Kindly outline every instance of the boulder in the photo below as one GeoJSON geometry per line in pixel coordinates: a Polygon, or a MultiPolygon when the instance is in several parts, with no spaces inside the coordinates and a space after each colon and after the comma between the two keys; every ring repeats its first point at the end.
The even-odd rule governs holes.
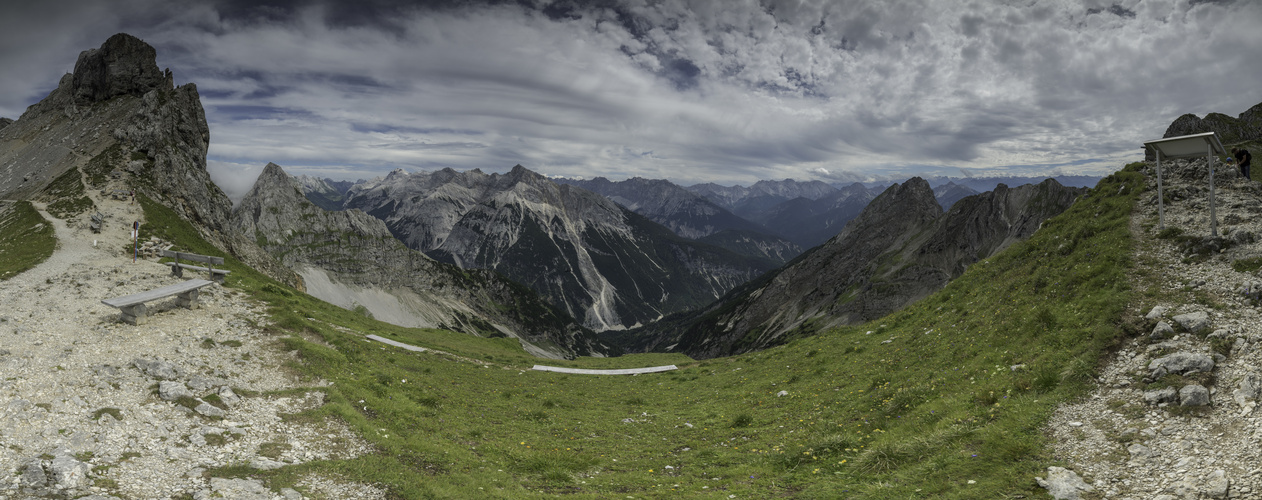
{"type": "Polygon", "coordinates": [[[88,474],[90,470],[89,465],[72,457],[67,452],[62,452],[53,458],[49,467],[50,485],[57,490],[73,490],[88,486],[88,474]]]}
{"type": "Polygon", "coordinates": [[[1214,358],[1208,354],[1191,352],[1178,352],[1154,360],[1149,364],[1150,376],[1155,380],[1169,374],[1186,374],[1198,372],[1211,372],[1215,365],[1214,358]]]}
{"type": "Polygon", "coordinates": [[[205,416],[215,418],[222,418],[226,416],[226,412],[222,409],[204,402],[200,402],[200,404],[194,408],[194,411],[205,416]]]}
{"type": "Polygon", "coordinates": [[[1242,407],[1246,407],[1250,402],[1255,402],[1262,393],[1262,377],[1256,371],[1245,375],[1237,382],[1237,387],[1232,393],[1232,397],[1237,404],[1242,407]]]}
{"type": "Polygon", "coordinates": [[[1160,321],[1150,334],[1151,338],[1159,340],[1171,337],[1175,334],[1173,327],[1168,323],[1164,321],[1160,321]]]}
{"type": "Polygon", "coordinates": [[[1178,400],[1178,394],[1177,390],[1171,387],[1166,387],[1164,388],[1145,392],[1144,395],[1145,402],[1149,404],[1156,405],[1162,403],[1170,403],[1178,400]]]}
{"type": "Polygon", "coordinates": [[[1152,320],[1161,318],[1165,313],[1167,309],[1166,307],[1158,305],[1159,306],[1154,306],[1152,310],[1144,317],[1147,319],[1152,320]]]}
{"type": "Polygon", "coordinates": [[[168,401],[174,401],[184,397],[192,397],[193,395],[185,385],[184,383],[176,381],[163,381],[159,383],[159,395],[161,399],[168,401]]]}
{"type": "Polygon", "coordinates": [[[1210,321],[1207,313],[1203,311],[1196,312],[1179,315],[1172,318],[1186,331],[1194,334],[1210,328],[1210,321]]]}
{"type": "Polygon", "coordinates": [[[1045,488],[1052,497],[1058,500],[1079,500],[1082,493],[1094,491],[1094,488],[1089,485],[1073,471],[1060,467],[1053,466],[1048,468],[1047,478],[1035,477],[1038,486],[1045,488]]]}
{"type": "Polygon", "coordinates": [[[1210,404],[1209,391],[1204,386],[1193,384],[1184,387],[1179,390],[1179,400],[1181,406],[1203,406],[1210,404]]]}
{"type": "Polygon", "coordinates": [[[147,360],[136,358],[132,363],[143,373],[151,377],[163,380],[172,380],[180,377],[180,371],[178,367],[164,360],[147,360]]]}
{"type": "Polygon", "coordinates": [[[1225,471],[1220,469],[1214,471],[1206,478],[1204,487],[1202,488],[1202,492],[1206,497],[1216,499],[1227,498],[1230,485],[1230,480],[1225,477],[1225,471]]]}
{"type": "Polygon", "coordinates": [[[23,488],[43,488],[48,486],[49,479],[44,468],[43,460],[37,458],[31,460],[24,465],[21,470],[21,484],[23,488]]]}
{"type": "Polygon", "coordinates": [[[230,387],[224,386],[219,389],[217,393],[221,401],[230,406],[234,405],[240,402],[240,398],[230,387]]]}

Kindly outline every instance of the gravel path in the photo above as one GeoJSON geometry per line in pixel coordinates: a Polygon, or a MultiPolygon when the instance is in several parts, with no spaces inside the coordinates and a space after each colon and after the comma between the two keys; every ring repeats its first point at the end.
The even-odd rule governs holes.
{"type": "MultiPolygon", "coordinates": [[[[1136,304],[1134,313],[1145,318],[1145,332],[1158,330],[1163,321],[1172,331],[1147,335],[1126,343],[1103,370],[1099,388],[1086,399],[1059,407],[1048,428],[1055,452],[1066,468],[1081,476],[1093,491],[1067,487],[1059,498],[1094,498],[1141,499],[1262,498],[1262,422],[1254,408],[1262,385],[1262,350],[1255,348],[1262,339],[1262,310],[1245,287],[1262,281],[1257,272],[1236,272],[1231,265],[1234,260],[1262,257],[1262,191],[1258,184],[1235,176],[1218,169],[1217,210],[1221,238],[1206,260],[1197,262],[1176,239],[1158,239],[1155,178],[1149,177],[1155,191],[1142,195],[1131,228],[1140,242],[1136,258],[1139,273],[1146,273],[1161,289],[1161,302],[1136,304]],[[1173,398],[1156,390],[1153,368],[1171,360],[1170,355],[1213,361],[1209,372],[1185,373],[1173,398]],[[1207,388],[1208,405],[1195,405],[1195,389],[1193,385],[1207,388]],[[1203,312],[1208,323],[1199,333],[1193,318],[1203,312]]],[[[1166,226],[1183,229],[1183,234],[1197,237],[1193,244],[1205,243],[1210,231],[1206,169],[1202,161],[1164,163],[1166,191],[1173,200],[1166,204],[1166,226]]]]}
{"type": "Polygon", "coordinates": [[[296,490],[270,491],[257,480],[230,480],[203,477],[206,468],[240,463],[266,469],[314,460],[349,458],[369,452],[369,446],[340,422],[288,423],[281,416],[322,405],[322,392],[287,392],[285,396],[266,395],[271,391],[304,387],[280,367],[289,357],[270,336],[255,327],[268,321],[263,311],[241,294],[215,284],[202,289],[200,309],[178,308],[173,298],[150,303],[150,321],[138,327],[117,322],[118,312],[99,301],[179,282],[164,265],[145,259],[132,263],[129,243],[131,222],[141,217],[139,206],[123,201],[94,199],[107,219],[101,235],[89,232],[86,220],[54,221],[59,247],[46,262],[0,285],[0,499],[19,498],[203,498],[382,498],[381,490],[328,477],[307,477],[296,490]]]}

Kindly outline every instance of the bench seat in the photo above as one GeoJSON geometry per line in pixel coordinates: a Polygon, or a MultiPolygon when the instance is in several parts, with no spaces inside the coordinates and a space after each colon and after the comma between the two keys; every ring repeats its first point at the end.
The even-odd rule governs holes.
{"type": "Polygon", "coordinates": [[[223,283],[225,275],[229,275],[231,271],[227,270],[181,263],[172,263],[172,275],[178,277],[182,277],[182,268],[200,272],[207,272],[211,275],[212,280],[219,283],[223,283]],[[181,270],[176,270],[177,265],[181,270]]]}
{"type": "Polygon", "coordinates": [[[211,281],[200,279],[194,279],[143,292],[100,301],[104,304],[121,310],[120,320],[135,325],[143,324],[147,317],[147,309],[144,303],[172,296],[177,296],[177,304],[187,308],[194,309],[198,307],[198,296],[200,288],[210,285],[211,281]]]}

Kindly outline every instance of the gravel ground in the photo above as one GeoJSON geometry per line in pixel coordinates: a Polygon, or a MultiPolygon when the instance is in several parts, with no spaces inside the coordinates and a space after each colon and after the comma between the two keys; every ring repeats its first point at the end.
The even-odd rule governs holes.
{"type": "Polygon", "coordinates": [[[270,391],[305,387],[280,367],[290,358],[269,335],[255,327],[269,321],[262,310],[239,293],[216,284],[202,289],[200,309],[178,308],[173,298],[149,303],[151,316],[146,324],[134,326],[118,322],[119,312],[99,301],[179,282],[165,266],[144,258],[133,264],[130,253],[130,224],[141,217],[138,205],[100,198],[94,200],[108,218],[101,234],[89,232],[86,221],[53,220],[60,246],[46,262],[1,284],[0,297],[0,498],[209,498],[383,498],[385,493],[373,487],[326,477],[304,477],[297,490],[270,491],[257,480],[228,480],[204,477],[205,468],[246,463],[261,470],[315,460],[351,458],[372,450],[341,422],[291,423],[281,416],[321,405],[322,392],[294,390],[283,396],[265,395],[270,391]]]}
{"type": "MultiPolygon", "coordinates": [[[[1098,389],[1085,399],[1060,407],[1047,428],[1062,465],[1084,478],[1091,491],[1069,489],[1058,498],[1176,499],[1225,498],[1262,498],[1262,423],[1255,409],[1262,354],[1256,347],[1262,338],[1262,312],[1255,297],[1242,294],[1242,287],[1262,281],[1257,272],[1236,272],[1231,265],[1234,260],[1262,256],[1262,191],[1257,183],[1234,176],[1227,166],[1215,172],[1220,242],[1204,261],[1185,260],[1190,254],[1175,239],[1158,239],[1155,175],[1148,180],[1155,191],[1143,194],[1132,222],[1132,231],[1141,242],[1136,259],[1140,273],[1149,273],[1167,298],[1158,303],[1134,304],[1136,315],[1147,318],[1145,326],[1153,330],[1162,321],[1174,330],[1156,338],[1149,334],[1126,343],[1103,370],[1098,389]],[[1214,361],[1210,372],[1188,373],[1178,385],[1199,385],[1208,388],[1209,405],[1184,405],[1182,397],[1160,403],[1152,383],[1154,361],[1180,353],[1214,361]],[[1174,317],[1190,313],[1205,313],[1208,325],[1195,334],[1174,317]],[[1231,347],[1225,354],[1212,348],[1214,343],[1231,347]]],[[[1189,162],[1163,162],[1165,188],[1174,200],[1165,205],[1166,227],[1175,227],[1201,241],[1210,234],[1208,188],[1204,160],[1189,162]]]]}

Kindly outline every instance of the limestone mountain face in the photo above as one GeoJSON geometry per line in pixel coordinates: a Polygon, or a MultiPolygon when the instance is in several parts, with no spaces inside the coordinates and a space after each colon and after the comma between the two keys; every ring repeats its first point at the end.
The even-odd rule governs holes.
{"type": "Polygon", "coordinates": [[[232,225],[303,277],[311,294],[323,300],[349,308],[362,305],[377,318],[406,326],[442,328],[483,336],[509,336],[521,339],[532,353],[549,357],[610,354],[610,349],[596,341],[595,334],[539,298],[535,293],[489,270],[466,270],[436,261],[396,240],[384,222],[359,210],[328,211],[308,201],[301,191],[304,185],[270,162],[232,215],[232,225]]]}
{"type": "Polygon", "coordinates": [[[46,98],[28,108],[18,120],[0,130],[0,198],[27,198],[35,196],[64,174],[78,169],[88,189],[133,189],[169,207],[195,224],[209,241],[278,279],[298,286],[297,279],[249,242],[242,240],[226,226],[233,204],[210,178],[205,165],[210,132],[195,84],[190,83],[175,88],[171,73],[157,70],[155,49],[136,37],[121,33],[110,37],[101,47],[80,53],[73,72],[63,76],[57,87],[46,98]]]}
{"type": "Polygon", "coordinates": [[[542,294],[544,298],[594,330],[618,329],[648,322],[667,314],[701,306],[772,267],[763,262],[722,249],[681,238],[666,228],[598,194],[572,185],[558,184],[519,165],[506,174],[486,174],[476,169],[464,173],[448,169],[430,173],[407,174],[401,170],[351,188],[344,206],[361,210],[383,220],[392,233],[409,247],[467,269],[493,269],[542,294]]]}
{"type": "Polygon", "coordinates": [[[1064,211],[1084,190],[1065,187],[1050,179],[1039,184],[1010,188],[1002,185],[993,191],[961,199],[944,214],[927,182],[917,177],[889,188],[874,200],[834,238],[800,256],[790,264],[736,290],[703,311],[670,319],[641,333],[629,332],[619,340],[635,350],[675,350],[703,359],[764,348],[782,341],[786,335],[808,333],[817,329],[879,318],[939,290],[972,264],[1033,233],[1045,219],[1064,211]]]}

